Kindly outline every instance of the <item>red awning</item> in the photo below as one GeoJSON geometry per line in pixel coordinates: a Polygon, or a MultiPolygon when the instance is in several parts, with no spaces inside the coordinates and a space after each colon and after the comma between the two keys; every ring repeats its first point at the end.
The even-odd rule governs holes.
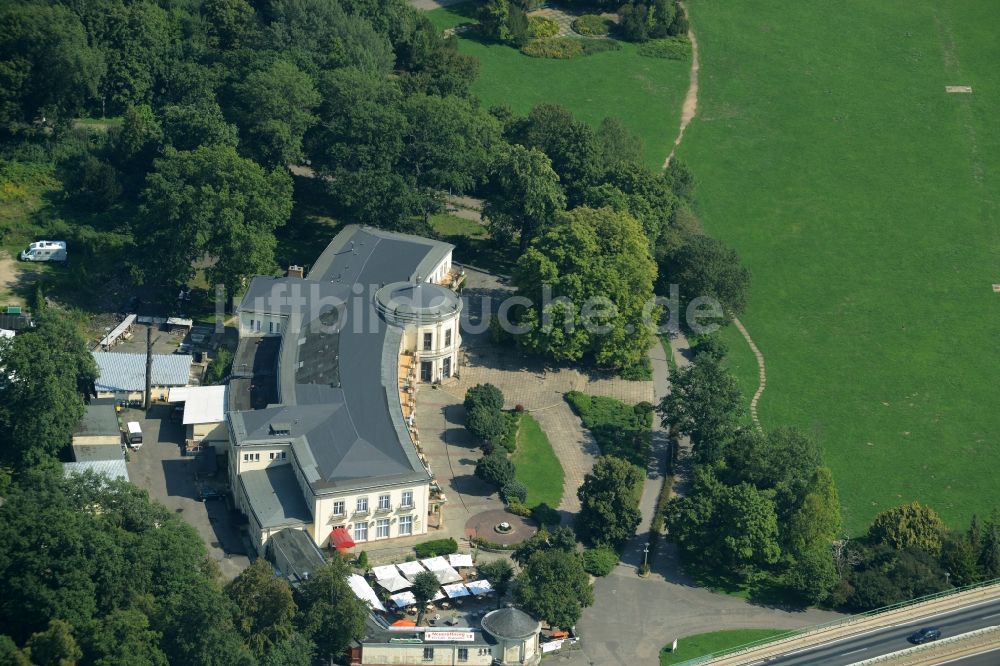
{"type": "Polygon", "coordinates": [[[339,550],[344,550],[352,548],[356,545],[349,533],[344,527],[338,527],[333,529],[330,535],[330,545],[339,550]]]}

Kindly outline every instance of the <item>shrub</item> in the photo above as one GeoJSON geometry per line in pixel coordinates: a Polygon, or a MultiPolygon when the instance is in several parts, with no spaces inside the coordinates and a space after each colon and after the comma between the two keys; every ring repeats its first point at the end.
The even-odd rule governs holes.
{"type": "Polygon", "coordinates": [[[649,403],[642,403],[634,406],[614,399],[601,396],[591,396],[572,390],[564,396],[586,428],[591,431],[603,455],[610,455],[626,459],[642,468],[646,468],[651,442],[651,429],[653,421],[653,412],[649,403]]]}
{"type": "Polygon", "coordinates": [[[509,482],[501,488],[501,493],[505,501],[509,503],[514,500],[516,500],[522,504],[526,501],[528,492],[525,485],[516,479],[509,482]]]}
{"type": "Polygon", "coordinates": [[[510,427],[510,421],[505,413],[483,406],[476,406],[467,415],[467,427],[470,432],[480,439],[496,443],[500,442],[508,432],[510,427]]]}
{"type": "Polygon", "coordinates": [[[454,538],[446,538],[424,542],[414,546],[414,551],[419,559],[452,554],[458,552],[458,545],[454,538]]]}
{"type": "Polygon", "coordinates": [[[521,502],[516,499],[512,499],[508,504],[506,508],[509,513],[523,517],[530,517],[532,513],[532,510],[521,502]]]}
{"type": "Polygon", "coordinates": [[[533,39],[546,39],[554,37],[559,34],[559,25],[554,20],[544,17],[536,16],[528,18],[528,34],[533,39]]]}
{"type": "Polygon", "coordinates": [[[691,46],[690,42],[686,36],[680,36],[654,40],[642,44],[639,48],[640,55],[665,59],[682,60],[687,59],[691,54],[691,46]]]}
{"type": "Polygon", "coordinates": [[[368,569],[369,561],[368,556],[366,551],[361,551],[358,556],[356,564],[359,569],[366,570],[368,569]]]}
{"type": "Polygon", "coordinates": [[[531,517],[542,526],[556,526],[560,524],[561,518],[560,513],[545,503],[541,503],[531,509],[531,517]]]}
{"type": "Polygon", "coordinates": [[[606,576],[614,569],[619,559],[618,554],[612,549],[605,547],[600,547],[585,550],[583,554],[583,564],[585,571],[595,576],[601,577],[606,576]]]}
{"type": "Polygon", "coordinates": [[[477,464],[475,471],[476,476],[494,485],[498,488],[502,488],[514,479],[515,471],[513,463],[509,460],[505,452],[497,450],[487,455],[482,457],[477,464]]]}
{"type": "Polygon", "coordinates": [[[521,47],[521,53],[531,57],[561,59],[570,59],[584,54],[583,46],[579,40],[568,38],[553,38],[541,40],[533,40],[521,47]]]}
{"type": "Polygon", "coordinates": [[[485,384],[478,384],[468,389],[465,396],[464,405],[467,412],[471,412],[475,407],[480,406],[486,407],[498,411],[502,409],[504,404],[504,397],[501,391],[495,386],[486,382],[485,384]]]}
{"type": "Polygon", "coordinates": [[[517,438],[520,420],[520,414],[513,412],[502,412],[501,414],[507,421],[508,425],[505,434],[493,443],[503,448],[509,453],[513,454],[517,446],[517,438]]]}
{"type": "Polygon", "coordinates": [[[601,16],[592,14],[580,16],[573,21],[572,28],[579,34],[587,36],[603,36],[608,35],[613,24],[612,21],[601,16]]]}

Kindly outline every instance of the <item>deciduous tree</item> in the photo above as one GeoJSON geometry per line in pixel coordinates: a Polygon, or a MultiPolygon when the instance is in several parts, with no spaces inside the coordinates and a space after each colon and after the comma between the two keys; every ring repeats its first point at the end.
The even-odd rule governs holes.
{"type": "Polygon", "coordinates": [[[912,501],[912,503],[886,510],[876,516],[869,529],[869,536],[876,543],[882,543],[900,551],[913,545],[936,556],[940,553],[942,541],[945,531],[945,525],[937,513],[931,508],[912,501]]]}
{"type": "Polygon", "coordinates": [[[194,273],[193,262],[206,255],[217,258],[216,263],[206,271],[210,282],[225,284],[228,293],[235,294],[245,279],[255,274],[269,272],[274,264],[275,230],[289,220],[292,204],[292,182],[286,171],[281,168],[268,172],[255,163],[239,156],[232,147],[218,146],[201,146],[193,151],[168,151],[165,157],[155,162],[155,170],[148,176],[142,196],[142,218],[140,246],[146,253],[137,256],[157,256],[157,261],[134,261],[134,269],[148,284],[184,284],[194,273]]]}
{"type": "Polygon", "coordinates": [[[69,443],[71,434],[84,412],[84,397],[97,377],[96,365],[83,339],[69,319],[55,312],[46,312],[39,318],[35,329],[0,342],[0,365],[4,370],[4,377],[0,384],[0,459],[17,467],[30,466],[56,454],[69,443]]]}
{"type": "Polygon", "coordinates": [[[528,560],[517,580],[515,595],[518,602],[528,613],[557,627],[570,628],[576,624],[584,608],[593,604],[594,594],[579,555],[556,549],[535,552],[528,560]]]}
{"type": "Polygon", "coordinates": [[[617,547],[633,535],[641,520],[641,513],[638,507],[638,492],[643,480],[642,470],[629,462],[612,456],[604,456],[599,458],[592,471],[586,475],[577,493],[582,505],[575,524],[578,533],[584,541],[592,545],[605,545],[617,547]]]}
{"type": "Polygon", "coordinates": [[[577,361],[587,357],[600,366],[620,369],[635,367],[646,357],[653,323],[657,316],[656,308],[651,307],[655,265],[650,256],[649,246],[638,224],[631,216],[606,208],[600,209],[581,208],[559,215],[553,227],[536,240],[517,262],[513,278],[519,294],[528,298],[533,304],[523,310],[517,322],[528,330],[517,336],[518,344],[524,349],[561,361],[577,361]]]}
{"type": "Polygon", "coordinates": [[[483,215],[493,236],[506,242],[516,238],[523,252],[532,240],[551,226],[557,213],[565,209],[565,196],[559,184],[559,178],[553,169],[547,156],[539,150],[516,145],[499,148],[490,166],[490,191],[483,210],[483,215]]]}
{"type": "Polygon", "coordinates": [[[696,456],[700,462],[714,462],[722,457],[726,442],[731,438],[745,410],[742,393],[734,377],[717,361],[706,355],[698,355],[690,366],[679,370],[672,380],[670,393],[664,397],[658,409],[662,417],[664,426],[676,428],[679,432],[690,436],[696,456]]]}
{"type": "Polygon", "coordinates": [[[503,600],[509,590],[515,574],[513,566],[509,560],[501,558],[489,561],[479,565],[478,569],[481,576],[487,580],[496,593],[497,605],[498,609],[501,605],[503,600]]]}
{"type": "Polygon", "coordinates": [[[235,624],[244,642],[255,656],[259,659],[296,633],[293,624],[297,610],[290,587],[284,579],[278,577],[265,559],[259,558],[226,586],[225,591],[236,608],[235,624]]]}
{"type": "Polygon", "coordinates": [[[318,654],[331,657],[341,655],[353,639],[359,639],[363,632],[367,610],[363,602],[355,596],[347,581],[349,570],[347,563],[340,558],[332,558],[297,589],[295,598],[301,611],[300,622],[301,631],[315,643],[318,654]]]}

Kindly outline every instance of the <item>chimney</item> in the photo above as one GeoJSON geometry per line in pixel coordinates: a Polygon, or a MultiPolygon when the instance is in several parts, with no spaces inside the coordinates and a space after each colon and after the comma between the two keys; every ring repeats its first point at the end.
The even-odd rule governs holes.
{"type": "Polygon", "coordinates": [[[294,265],[290,265],[286,272],[286,277],[304,279],[304,270],[302,266],[294,265]]]}

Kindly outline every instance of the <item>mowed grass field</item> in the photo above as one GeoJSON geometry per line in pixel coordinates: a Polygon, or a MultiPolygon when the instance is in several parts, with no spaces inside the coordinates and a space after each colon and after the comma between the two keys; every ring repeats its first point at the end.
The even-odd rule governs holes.
{"type": "Polygon", "coordinates": [[[747,629],[743,630],[731,630],[712,632],[685,637],[678,641],[678,648],[676,652],[669,651],[670,646],[665,647],[661,653],[660,658],[660,666],[668,666],[706,655],[734,648],[749,643],[774,637],[789,632],[769,629],[747,629]]]}
{"type": "MultiPolygon", "coordinates": [[[[597,128],[605,117],[618,117],[628,129],[642,138],[646,163],[652,168],[660,168],[678,131],[682,102],[687,90],[690,62],[640,56],[634,44],[622,43],[622,49],[565,60],[535,58],[524,55],[511,46],[484,43],[472,32],[458,34],[460,52],[479,58],[480,74],[472,89],[486,107],[507,103],[517,113],[526,114],[537,104],[552,103],[566,107],[578,118],[597,128]]],[[[479,3],[465,3],[428,12],[431,20],[443,29],[474,22],[475,10],[479,3]]]]}
{"type": "Polygon", "coordinates": [[[1000,281],[1000,44],[995,31],[1000,5],[996,0],[908,0],[825,2],[692,0],[689,7],[701,50],[699,110],[679,150],[698,178],[697,196],[706,230],[735,246],[754,273],[751,301],[743,320],[766,358],[769,384],[759,407],[764,426],[798,425],[817,437],[836,476],[848,531],[858,535],[878,511],[915,499],[933,506],[955,528],[1000,506],[1000,380],[1000,296],[990,286],[1000,281]],[[972,95],[946,94],[945,85],[972,85],[972,95]]]}

